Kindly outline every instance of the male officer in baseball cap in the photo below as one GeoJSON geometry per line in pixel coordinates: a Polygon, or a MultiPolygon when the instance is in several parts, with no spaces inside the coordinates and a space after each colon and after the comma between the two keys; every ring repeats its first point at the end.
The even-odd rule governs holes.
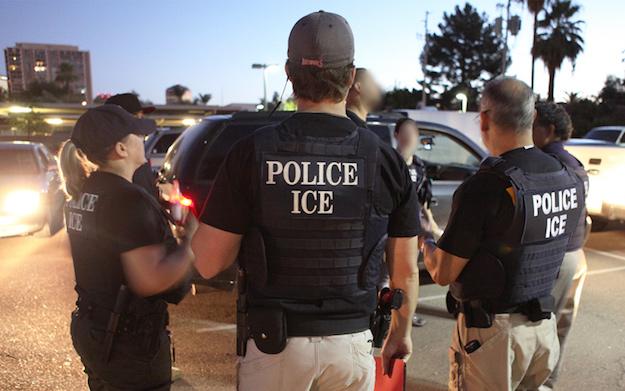
{"type": "MultiPolygon", "coordinates": [[[[131,114],[139,118],[144,118],[144,115],[151,113],[156,110],[154,106],[143,106],[136,95],[132,93],[122,93],[111,96],[104,104],[111,104],[118,105],[131,114]]],[[[149,162],[149,160],[135,171],[133,178],[133,182],[144,189],[158,200],[159,192],[155,182],[155,177],[149,162]]]]}
{"type": "Polygon", "coordinates": [[[265,127],[235,145],[223,163],[201,216],[201,223],[192,243],[199,272],[208,279],[231,265],[238,256],[241,268],[238,317],[239,390],[373,390],[375,377],[370,320],[376,306],[377,284],[386,246],[392,286],[405,292],[404,304],[395,313],[382,355],[387,368],[393,359],[408,359],[412,351],[411,318],[417,301],[418,269],[414,260],[417,256],[418,203],[408,169],[399,155],[370,131],[359,127],[346,116],[346,97],[354,79],[354,43],[351,29],[343,16],[321,11],[306,15],[295,24],[289,38],[286,72],[291,80],[299,111],[281,123],[265,127]]]}

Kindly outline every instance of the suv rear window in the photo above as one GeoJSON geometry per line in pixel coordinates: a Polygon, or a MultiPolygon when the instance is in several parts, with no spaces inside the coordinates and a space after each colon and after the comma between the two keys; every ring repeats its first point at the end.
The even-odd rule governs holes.
{"type": "Polygon", "coordinates": [[[201,181],[209,181],[214,179],[221,164],[227,154],[236,142],[249,135],[266,124],[250,123],[251,124],[234,123],[228,124],[205,152],[197,172],[197,178],[201,181]]]}
{"type": "Polygon", "coordinates": [[[169,134],[164,134],[160,136],[160,137],[152,148],[150,153],[155,154],[166,154],[169,148],[175,141],[178,138],[179,134],[171,133],[169,134]]]}

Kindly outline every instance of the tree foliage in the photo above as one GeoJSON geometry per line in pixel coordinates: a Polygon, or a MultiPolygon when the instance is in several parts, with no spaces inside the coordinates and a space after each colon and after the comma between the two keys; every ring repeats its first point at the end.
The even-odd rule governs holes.
{"type": "Polygon", "coordinates": [[[565,106],[572,119],[574,127],[574,136],[581,137],[593,127],[608,125],[618,125],[625,126],[625,79],[621,79],[610,75],[606,80],[602,89],[599,93],[596,99],[582,98],[569,94],[569,100],[565,106]]]}
{"type": "Polygon", "coordinates": [[[206,94],[199,93],[193,102],[196,105],[200,105],[198,104],[206,105],[212,98],[212,94],[208,93],[206,94]]]}
{"type": "MultiPolygon", "coordinates": [[[[501,72],[503,40],[496,35],[494,25],[488,21],[488,17],[484,13],[480,14],[476,8],[467,3],[462,8],[456,5],[454,13],[445,13],[442,21],[438,26],[441,32],[428,34],[428,64],[426,68],[428,77],[432,79],[432,84],[438,84],[447,90],[461,85],[465,88],[479,90],[484,83],[501,72]]],[[[506,67],[510,62],[508,58],[506,67]]]]}
{"type": "Polygon", "coordinates": [[[532,52],[536,58],[540,58],[548,69],[549,77],[548,100],[554,101],[555,77],[556,73],[561,67],[565,59],[569,59],[574,65],[577,57],[583,50],[583,46],[584,41],[581,35],[581,26],[584,22],[580,20],[573,20],[580,9],[579,5],[573,4],[571,0],[555,0],[549,4],[549,8],[544,13],[543,18],[538,21],[538,32],[532,52]]]}
{"type": "Polygon", "coordinates": [[[410,90],[406,88],[401,89],[395,88],[394,89],[385,93],[383,101],[383,107],[390,109],[401,109],[399,108],[408,109],[416,108],[421,101],[422,97],[422,91],[414,89],[410,90]]]}

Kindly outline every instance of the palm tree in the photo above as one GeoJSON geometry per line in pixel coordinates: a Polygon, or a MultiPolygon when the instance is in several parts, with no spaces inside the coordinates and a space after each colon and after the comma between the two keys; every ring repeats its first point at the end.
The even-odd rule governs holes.
{"type": "Polygon", "coordinates": [[[544,9],[546,0],[527,0],[527,4],[529,11],[533,14],[534,18],[533,27],[533,34],[532,55],[531,78],[531,88],[534,89],[535,67],[536,56],[534,55],[533,48],[536,44],[538,23],[538,14],[544,9]]]}
{"type": "Polygon", "coordinates": [[[207,105],[210,100],[211,100],[212,96],[210,93],[206,94],[199,93],[197,97],[194,100],[194,104],[198,105],[199,104],[207,105]]]}
{"type": "Polygon", "coordinates": [[[581,24],[585,23],[580,20],[572,20],[581,8],[570,0],[554,0],[549,9],[545,11],[544,18],[538,21],[538,25],[541,30],[538,34],[532,52],[536,58],[540,58],[548,69],[549,75],[548,100],[553,102],[554,98],[555,75],[557,70],[560,69],[565,59],[569,59],[574,65],[577,57],[583,50],[583,45],[584,41],[581,35],[581,24]]]}

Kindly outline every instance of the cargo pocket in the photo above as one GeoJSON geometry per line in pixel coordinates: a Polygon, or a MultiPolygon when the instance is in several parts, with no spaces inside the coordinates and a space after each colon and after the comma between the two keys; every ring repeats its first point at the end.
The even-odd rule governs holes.
{"type": "Polygon", "coordinates": [[[353,337],[351,344],[352,356],[354,367],[354,373],[364,370],[369,372],[375,368],[375,361],[372,354],[372,337],[371,332],[368,330],[353,337]]]}
{"type": "Polygon", "coordinates": [[[284,352],[276,354],[267,354],[260,351],[253,339],[247,341],[247,351],[244,357],[239,358],[238,367],[238,389],[242,391],[253,390],[280,390],[282,381],[282,366],[284,358],[284,352]]]}
{"type": "Polygon", "coordinates": [[[495,390],[508,389],[509,357],[509,324],[507,320],[504,321],[496,320],[491,328],[485,329],[474,328],[466,329],[466,338],[463,342],[465,346],[473,341],[479,341],[480,347],[470,353],[466,352],[462,354],[464,377],[462,381],[468,384],[479,386],[484,390],[495,390]]]}

